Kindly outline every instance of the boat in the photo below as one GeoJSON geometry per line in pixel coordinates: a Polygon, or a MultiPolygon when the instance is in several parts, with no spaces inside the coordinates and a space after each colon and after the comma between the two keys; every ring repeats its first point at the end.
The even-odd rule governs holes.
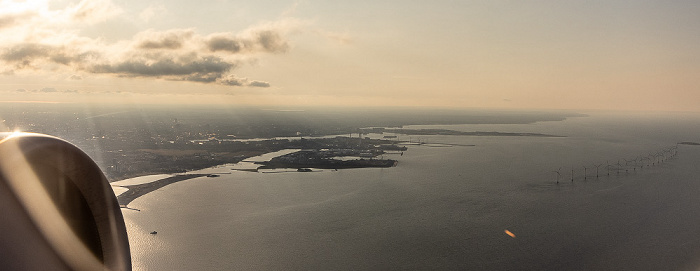
{"type": "Polygon", "coordinates": [[[297,172],[311,172],[313,171],[309,168],[299,168],[298,167],[297,172]]]}

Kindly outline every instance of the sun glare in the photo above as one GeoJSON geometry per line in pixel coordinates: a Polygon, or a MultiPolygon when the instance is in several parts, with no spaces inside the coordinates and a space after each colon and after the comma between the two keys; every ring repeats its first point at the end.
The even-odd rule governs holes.
{"type": "Polygon", "coordinates": [[[21,135],[23,133],[18,129],[16,129],[12,132],[6,133],[1,133],[0,136],[0,143],[2,143],[14,137],[21,135]],[[4,134],[4,136],[2,135],[4,134]]]}
{"type": "Polygon", "coordinates": [[[30,12],[32,11],[37,12],[45,9],[48,5],[47,1],[43,0],[37,0],[31,1],[0,1],[2,4],[4,13],[13,13],[30,12]]]}

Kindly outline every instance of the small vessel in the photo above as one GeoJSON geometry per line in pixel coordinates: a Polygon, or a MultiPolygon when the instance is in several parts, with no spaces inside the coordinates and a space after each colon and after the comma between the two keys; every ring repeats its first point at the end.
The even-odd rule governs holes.
{"type": "Polygon", "coordinates": [[[157,234],[157,231],[153,231],[151,232],[149,233],[153,235],[157,234]]]}
{"type": "Polygon", "coordinates": [[[207,175],[207,177],[218,177],[221,175],[215,174],[211,174],[207,175]]]}
{"type": "Polygon", "coordinates": [[[298,167],[297,172],[311,172],[313,171],[309,168],[299,168],[298,167]]]}

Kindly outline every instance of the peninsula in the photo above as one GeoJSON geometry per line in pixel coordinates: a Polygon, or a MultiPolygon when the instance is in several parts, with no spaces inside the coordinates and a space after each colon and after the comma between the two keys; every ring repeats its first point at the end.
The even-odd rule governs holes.
{"type": "Polygon", "coordinates": [[[200,177],[207,176],[207,174],[182,174],[162,179],[152,182],[142,184],[130,185],[118,186],[129,189],[118,196],[117,195],[117,200],[120,206],[124,207],[137,198],[141,196],[156,190],[170,184],[194,178],[200,177]]]}
{"type": "Polygon", "coordinates": [[[566,137],[564,136],[555,135],[536,133],[523,133],[501,132],[493,132],[495,131],[487,132],[479,131],[469,132],[459,131],[444,129],[414,129],[392,128],[364,128],[366,129],[361,129],[363,133],[389,133],[409,135],[448,135],[471,136],[516,136],[539,137],[566,137]]]}

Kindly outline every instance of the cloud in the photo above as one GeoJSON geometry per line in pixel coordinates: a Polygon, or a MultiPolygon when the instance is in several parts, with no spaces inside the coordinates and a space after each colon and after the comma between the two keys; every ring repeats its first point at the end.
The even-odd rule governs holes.
{"type": "Polygon", "coordinates": [[[209,73],[194,73],[186,76],[181,79],[183,81],[187,81],[205,83],[211,83],[215,82],[220,79],[223,75],[222,73],[211,72],[209,73]]]}
{"type": "Polygon", "coordinates": [[[0,55],[0,59],[1,59],[7,62],[14,63],[23,62],[28,64],[32,60],[38,58],[44,58],[49,56],[51,51],[51,46],[44,45],[38,44],[21,44],[5,49],[4,52],[0,55]]]}
{"type": "Polygon", "coordinates": [[[232,86],[238,86],[259,87],[264,87],[262,88],[270,87],[270,84],[266,82],[260,81],[251,81],[246,78],[240,78],[230,75],[226,77],[219,80],[221,84],[232,86]]]}
{"type": "Polygon", "coordinates": [[[200,77],[204,75],[213,74],[222,74],[228,71],[236,65],[232,63],[227,62],[216,56],[202,57],[196,60],[185,62],[179,62],[169,58],[164,58],[154,62],[143,60],[128,60],[113,64],[105,64],[93,66],[90,71],[96,73],[110,73],[130,77],[144,77],[195,76],[200,77]]]}
{"type": "Polygon", "coordinates": [[[44,87],[46,88],[28,90],[24,89],[16,89],[15,92],[24,93],[77,93],[80,91],[67,89],[63,90],[59,90],[55,88],[49,87],[44,87]]]}
{"type": "Polygon", "coordinates": [[[283,52],[287,51],[288,45],[286,41],[282,39],[278,32],[268,30],[257,33],[257,40],[264,49],[269,52],[283,52]]]}
{"type": "Polygon", "coordinates": [[[216,35],[209,38],[209,40],[205,41],[206,45],[209,50],[213,52],[222,51],[226,51],[232,53],[236,53],[240,52],[243,46],[242,42],[234,38],[221,35],[216,35]]]}
{"type": "Polygon", "coordinates": [[[210,52],[234,54],[284,53],[291,49],[286,36],[297,31],[310,23],[308,22],[295,19],[286,18],[277,21],[264,23],[251,27],[236,34],[228,32],[226,33],[216,33],[208,35],[203,38],[203,42],[205,46],[210,52]]]}
{"type": "Polygon", "coordinates": [[[0,54],[0,60],[1,60],[9,64],[14,64],[15,69],[34,68],[39,68],[32,65],[38,62],[60,64],[68,66],[74,63],[80,63],[96,55],[96,52],[85,51],[85,52],[70,50],[65,47],[33,43],[24,43],[15,45],[4,50],[0,54]]]}
{"type": "Polygon", "coordinates": [[[251,81],[248,85],[252,87],[261,87],[265,88],[270,87],[270,84],[268,82],[258,81],[251,81]]]}
{"type": "Polygon", "coordinates": [[[0,14],[0,29],[12,27],[19,24],[23,21],[32,17],[36,15],[34,12],[21,12],[23,13],[9,14],[0,14]]]}
{"type": "MultiPolygon", "coordinates": [[[[186,43],[190,43],[191,34],[177,35],[170,35],[166,33],[162,35],[156,34],[153,39],[136,39],[136,45],[125,51],[119,56],[111,59],[103,56],[107,54],[89,51],[75,50],[70,50],[65,47],[39,44],[19,44],[0,52],[0,60],[13,66],[15,70],[40,69],[42,65],[52,64],[67,67],[74,71],[98,74],[115,75],[119,77],[132,77],[155,78],[176,81],[186,81],[202,83],[215,83],[230,86],[240,86],[269,87],[269,83],[258,81],[250,81],[229,76],[241,61],[211,54],[201,54],[196,51],[189,51],[177,50],[186,43]],[[173,37],[177,37],[179,46],[166,46],[163,44],[170,44],[173,37]],[[147,46],[143,44],[158,44],[147,46]],[[152,50],[162,50],[156,53],[152,50]]],[[[72,75],[68,79],[79,80],[83,77],[72,75]]],[[[187,33],[180,31],[172,31],[169,33],[187,33]]]]}
{"type": "Polygon", "coordinates": [[[244,78],[237,78],[234,76],[228,76],[225,78],[220,79],[220,82],[225,85],[234,86],[241,86],[245,85],[247,80],[244,78]]]}
{"type": "Polygon", "coordinates": [[[220,33],[211,35],[206,38],[204,42],[208,50],[212,52],[216,52],[221,51],[229,53],[255,53],[259,52],[270,53],[280,53],[288,51],[289,46],[287,42],[278,31],[272,30],[261,30],[252,33],[250,37],[237,37],[230,33],[220,33]]]}
{"type": "Polygon", "coordinates": [[[89,72],[101,74],[113,74],[122,77],[144,77],[159,78],[174,81],[185,81],[201,83],[212,83],[231,86],[270,87],[269,83],[261,81],[251,81],[246,78],[240,78],[231,74],[232,70],[237,67],[237,63],[229,61],[217,56],[194,56],[190,54],[178,59],[167,55],[157,55],[161,58],[155,60],[147,58],[135,59],[109,64],[94,65],[90,68],[89,72]]]}
{"type": "MultiPolygon", "coordinates": [[[[74,75],[65,78],[71,80],[81,80],[82,76],[77,74],[97,74],[105,76],[150,78],[177,81],[184,81],[231,86],[270,87],[269,82],[234,76],[234,71],[242,65],[248,65],[264,55],[285,53],[291,49],[287,36],[308,24],[303,21],[287,18],[271,22],[267,22],[236,32],[201,33],[192,28],[142,31],[125,40],[110,42],[103,39],[82,36],[80,29],[86,24],[103,22],[121,14],[123,10],[108,0],[83,0],[63,8],[57,7],[48,8],[48,2],[38,1],[40,7],[34,10],[21,5],[17,8],[0,11],[0,36],[9,38],[0,44],[0,65],[4,74],[55,72],[59,71],[74,75]]],[[[150,20],[155,12],[166,9],[161,6],[151,6],[140,13],[143,20],[150,20]]]]}
{"type": "Polygon", "coordinates": [[[137,47],[143,49],[179,49],[183,47],[183,44],[193,37],[194,33],[193,29],[175,29],[162,32],[157,32],[149,30],[139,33],[135,38],[137,41],[137,47]]]}
{"type": "Polygon", "coordinates": [[[123,10],[115,5],[110,0],[83,0],[74,6],[68,7],[65,11],[65,13],[69,18],[78,22],[87,23],[97,23],[105,21],[114,17],[123,12],[123,10]]]}

